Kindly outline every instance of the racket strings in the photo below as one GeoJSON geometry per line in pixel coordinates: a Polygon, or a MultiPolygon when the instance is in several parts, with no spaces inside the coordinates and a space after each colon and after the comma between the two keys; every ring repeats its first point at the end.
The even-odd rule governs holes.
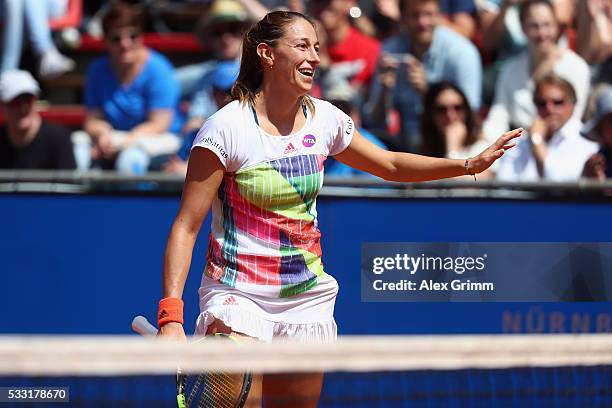
{"type": "Polygon", "coordinates": [[[187,407],[192,407],[194,401],[198,396],[202,389],[203,375],[196,376],[191,376],[187,377],[185,388],[185,393],[187,396],[187,407]]]}
{"type": "Polygon", "coordinates": [[[206,373],[195,376],[189,376],[187,380],[186,391],[188,407],[197,407],[208,408],[213,407],[226,408],[234,408],[238,406],[244,382],[244,375],[232,374],[234,375],[220,373],[216,374],[206,373]]]}
{"type": "Polygon", "coordinates": [[[207,376],[207,387],[211,390],[209,394],[213,397],[214,406],[218,406],[223,408],[228,407],[236,407],[239,399],[242,386],[242,378],[237,375],[216,374],[207,376]]]}

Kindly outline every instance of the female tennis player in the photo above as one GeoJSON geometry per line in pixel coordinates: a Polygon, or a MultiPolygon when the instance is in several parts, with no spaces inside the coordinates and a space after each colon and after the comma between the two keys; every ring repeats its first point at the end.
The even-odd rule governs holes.
{"type": "MultiPolygon", "coordinates": [[[[184,339],[182,294],[196,238],[204,218],[212,205],[212,224],[206,264],[199,293],[201,313],[197,319],[196,334],[230,333],[264,341],[280,339],[326,342],[336,340],[336,329],[333,314],[338,284],[324,269],[321,260],[320,232],[317,226],[316,197],[322,185],[324,159],[331,155],[345,164],[388,180],[404,182],[432,180],[481,173],[515,144],[510,141],[521,135],[521,129],[508,132],[480,154],[466,160],[443,159],[382,150],[360,135],[349,117],[329,103],[308,96],[319,61],[317,35],[313,21],[300,13],[277,11],[268,14],[248,31],[244,37],[240,72],[232,91],[233,100],[205,122],[193,144],[180,207],[169,236],[164,262],[163,295],[159,308],[160,336],[184,339]]],[[[318,401],[323,375],[315,374],[255,376],[251,390],[251,400],[264,398],[266,406],[315,407],[318,401]]]]}

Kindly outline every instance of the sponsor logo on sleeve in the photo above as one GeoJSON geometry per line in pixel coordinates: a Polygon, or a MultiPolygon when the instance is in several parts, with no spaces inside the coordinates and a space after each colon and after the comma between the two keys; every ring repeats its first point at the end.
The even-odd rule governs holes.
{"type": "Polygon", "coordinates": [[[352,119],[348,118],[346,121],[345,126],[345,132],[348,136],[349,135],[352,133],[354,125],[352,119]]]}
{"type": "Polygon", "coordinates": [[[221,144],[214,140],[210,137],[205,137],[207,138],[202,139],[201,144],[210,147],[219,153],[222,157],[226,159],[228,158],[228,154],[227,153],[221,144]]]}
{"type": "Polygon", "coordinates": [[[303,146],[309,148],[315,145],[316,143],[316,138],[315,136],[311,134],[308,134],[304,136],[302,142],[303,146]]]}

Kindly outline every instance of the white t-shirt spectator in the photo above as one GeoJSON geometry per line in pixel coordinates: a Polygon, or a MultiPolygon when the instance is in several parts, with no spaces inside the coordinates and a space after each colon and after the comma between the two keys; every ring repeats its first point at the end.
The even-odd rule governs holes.
{"type": "Polygon", "coordinates": [[[574,181],[580,178],[585,162],[590,156],[598,151],[599,147],[597,143],[588,140],[581,136],[582,123],[577,118],[573,117],[560,129],[555,133],[547,144],[547,155],[544,162],[543,177],[539,177],[535,158],[532,152],[531,142],[527,139],[527,135],[522,137],[516,148],[510,150],[500,159],[497,179],[503,181],[536,181],[540,180],[555,181],[574,181]]]}
{"type": "MultiPolygon", "coordinates": [[[[487,140],[492,142],[512,127],[522,127],[527,128],[533,121],[536,115],[536,108],[532,100],[535,85],[529,74],[529,60],[528,51],[508,60],[501,72],[496,87],[494,101],[483,127],[483,131],[487,140]]],[[[590,71],[587,62],[571,50],[564,50],[562,55],[553,68],[554,74],[568,81],[574,88],[577,98],[576,106],[574,112],[574,117],[581,118],[584,112],[588,96],[590,81],[590,71]]]]}

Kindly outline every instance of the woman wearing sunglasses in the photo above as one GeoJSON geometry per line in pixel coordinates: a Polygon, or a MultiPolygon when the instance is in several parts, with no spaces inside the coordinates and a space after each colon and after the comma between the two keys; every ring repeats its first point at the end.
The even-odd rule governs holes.
{"type": "MultiPolygon", "coordinates": [[[[449,81],[444,81],[431,85],[424,97],[424,110],[421,117],[422,153],[428,156],[449,158],[454,159],[475,156],[488,147],[487,142],[483,140],[473,112],[465,95],[458,86],[449,81]]],[[[487,178],[490,174],[488,170],[480,174],[479,178],[487,178]]]]}
{"type": "Polygon", "coordinates": [[[180,144],[178,137],[172,134],[180,129],[180,121],[175,112],[179,102],[180,90],[172,65],[165,57],[144,45],[142,39],[142,21],[136,9],[126,4],[116,3],[105,15],[102,21],[105,44],[109,54],[93,62],[88,70],[85,94],[86,116],[84,128],[93,141],[91,157],[98,166],[107,169],[115,168],[124,173],[145,173],[151,157],[155,155],[175,152],[180,144]]]}

